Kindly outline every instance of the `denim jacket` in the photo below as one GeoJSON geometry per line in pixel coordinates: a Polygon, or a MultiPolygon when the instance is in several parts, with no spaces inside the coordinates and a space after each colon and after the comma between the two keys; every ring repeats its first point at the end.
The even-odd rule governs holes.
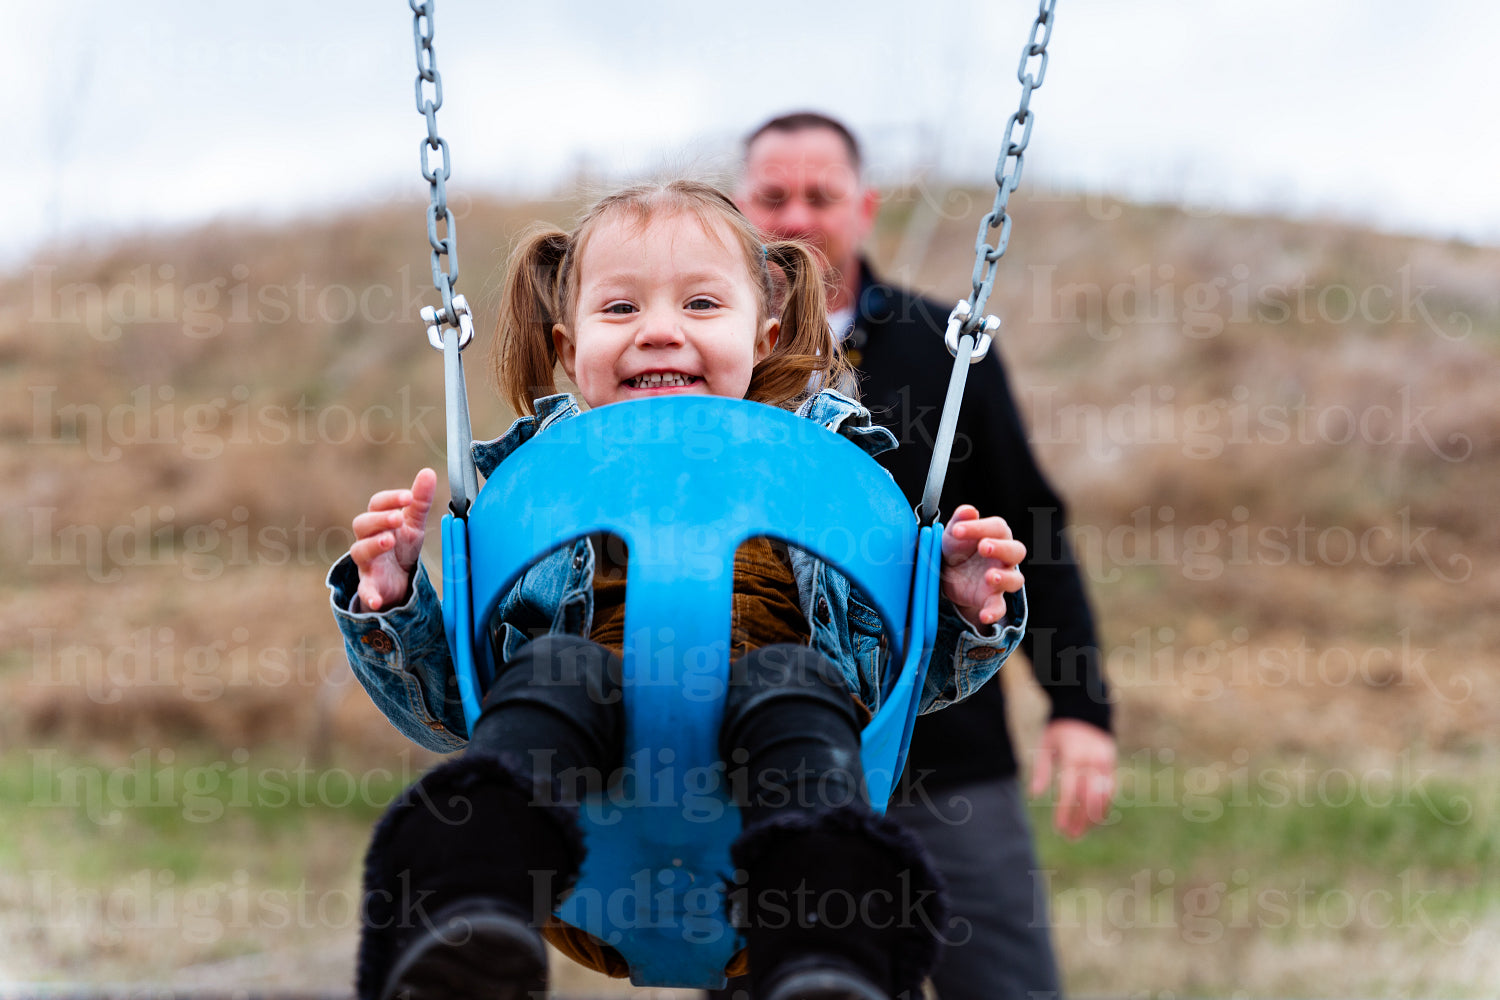
{"type": "MultiPolygon", "coordinates": [[[[442,752],[461,749],[467,742],[465,722],[437,595],[420,561],[406,602],[379,613],[349,610],[358,587],[358,571],[347,553],[329,570],[327,586],[353,671],[377,706],[403,734],[425,748],[442,752]]],[[[809,553],[790,550],[800,605],[810,627],[810,645],[839,667],[851,691],[872,711],[877,711],[883,646],[881,619],[840,574],[809,553]]],[[[499,604],[492,630],[506,659],[534,635],[552,631],[587,636],[592,625],[595,555],[589,539],[582,539],[534,564],[499,604]]],[[[1026,617],[1024,591],[1007,596],[1007,617],[985,633],[966,621],[946,598],[941,601],[938,632],[919,711],[927,713],[968,697],[994,675],[1022,639],[1026,617]]],[[[896,446],[891,432],[871,422],[869,411],[840,393],[824,390],[803,404],[797,413],[845,436],[873,457],[896,446]]],[[[502,437],[472,446],[476,465],[485,478],[520,445],[559,421],[580,415],[578,404],[569,394],[557,394],[535,401],[535,416],[520,417],[502,437]]]]}

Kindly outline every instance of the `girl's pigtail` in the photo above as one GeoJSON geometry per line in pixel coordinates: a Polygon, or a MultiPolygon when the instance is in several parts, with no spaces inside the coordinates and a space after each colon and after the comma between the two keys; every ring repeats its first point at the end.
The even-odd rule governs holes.
{"type": "Polygon", "coordinates": [[[569,236],[558,229],[541,229],[525,234],[509,256],[496,333],[490,353],[491,378],[499,395],[521,413],[532,413],[534,399],[555,392],[554,370],[558,360],[552,334],[553,326],[562,320],[557,301],[559,269],[570,247],[569,236]]]}
{"type": "Polygon", "coordinates": [[[855,385],[853,372],[839,344],[835,342],[828,325],[823,270],[817,258],[805,243],[790,240],[768,243],[765,248],[766,262],[781,272],[784,286],[779,313],[781,328],[777,347],[755,370],[747,397],[773,405],[791,407],[821,387],[843,388],[855,385]]]}

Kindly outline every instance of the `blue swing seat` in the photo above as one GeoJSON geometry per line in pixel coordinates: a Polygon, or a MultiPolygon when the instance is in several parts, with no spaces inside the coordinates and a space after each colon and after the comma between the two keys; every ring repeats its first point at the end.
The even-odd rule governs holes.
{"type": "Polygon", "coordinates": [[[485,680],[495,673],[486,621],[531,563],[594,532],[620,536],[629,548],[624,650],[626,773],[620,783],[586,801],[580,813],[588,854],[577,884],[557,916],[613,946],[626,958],[635,985],[717,988],[740,942],[724,911],[724,892],[733,888],[729,848],[740,829],[739,812],[725,794],[717,743],[728,676],[734,552],[743,541],[759,536],[775,537],[818,556],[852,581],[884,619],[891,657],[878,710],[862,734],[862,756],[872,803],[882,811],[904,762],[937,626],[941,524],[920,528],[899,488],[873,459],[845,438],[783,410],[747,401],[705,397],[669,397],[605,406],[549,428],[508,457],[479,493],[467,517],[443,517],[444,613],[467,724],[477,720],[485,680]]]}

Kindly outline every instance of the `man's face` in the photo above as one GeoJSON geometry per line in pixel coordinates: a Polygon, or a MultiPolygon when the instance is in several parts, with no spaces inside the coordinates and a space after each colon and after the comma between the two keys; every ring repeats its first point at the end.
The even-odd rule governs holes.
{"type": "Polygon", "coordinates": [[[744,214],[760,228],[778,237],[803,239],[821,251],[834,271],[834,285],[850,290],[857,281],[858,248],[871,229],[879,202],[875,192],[864,188],[840,136],[830,129],[814,127],[792,131],[769,131],[759,136],[747,150],[744,173],[736,198],[744,214]]]}

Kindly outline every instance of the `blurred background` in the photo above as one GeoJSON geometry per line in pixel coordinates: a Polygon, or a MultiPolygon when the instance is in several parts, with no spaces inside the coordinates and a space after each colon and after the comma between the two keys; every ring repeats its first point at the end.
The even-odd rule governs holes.
{"type": "MultiPolygon", "coordinates": [[[[1045,801],[1035,815],[1067,986],[1091,996],[1493,996],[1500,985],[1500,569],[1500,401],[1500,199],[1490,191],[1500,157],[1500,91],[1487,67],[1500,13],[1480,3],[1179,4],[1062,0],[993,307],[1005,321],[1000,342],[1036,449],[1071,510],[1117,696],[1122,786],[1110,823],[1074,844],[1050,836],[1045,801]]],[[[320,4],[4,3],[0,258],[0,873],[0,982],[342,991],[351,977],[363,842],[386,801],[436,759],[403,742],[350,677],[321,582],[369,495],[443,459],[441,370],[416,314],[431,303],[409,9],[342,0],[320,4]]],[[[603,185],[664,173],[732,180],[740,137],[767,115],[812,106],[846,118],[866,142],[870,176],[887,198],[870,253],[886,277],[950,300],[963,295],[1034,4],[760,4],[753,11],[675,2],[508,7],[443,0],[435,33],[464,291],[486,336],[509,239],[535,218],[564,223],[603,185]]],[[[1023,668],[1007,670],[1020,746],[1032,745],[1046,706],[1023,668]]],[[[497,435],[511,418],[470,365],[476,434],[497,435]]],[[[560,975],[561,993],[627,995],[622,986],[560,975]]]]}

